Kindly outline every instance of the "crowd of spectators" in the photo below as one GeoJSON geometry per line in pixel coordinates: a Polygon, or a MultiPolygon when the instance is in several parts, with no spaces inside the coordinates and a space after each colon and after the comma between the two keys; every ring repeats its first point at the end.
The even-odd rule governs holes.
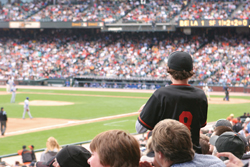
{"type": "Polygon", "coordinates": [[[118,40],[107,46],[104,46],[99,52],[95,54],[98,59],[93,59],[92,63],[94,64],[96,70],[100,76],[115,77],[123,77],[128,78],[133,77],[166,78],[167,74],[166,70],[168,57],[170,53],[176,50],[188,52],[192,54],[199,48],[201,44],[205,43],[205,39],[195,35],[190,37],[186,36],[185,37],[183,33],[179,32],[178,33],[168,34],[170,35],[159,33],[148,33],[146,34],[134,33],[131,35],[121,34],[118,40]]]}
{"type": "Polygon", "coordinates": [[[243,6],[239,9],[238,10],[234,15],[233,19],[234,18],[241,19],[249,19],[250,17],[250,1],[248,0],[245,2],[244,2],[243,6]]]}
{"type": "Polygon", "coordinates": [[[125,1],[120,2],[116,1],[109,1],[107,2],[102,2],[99,4],[95,3],[93,7],[91,7],[87,10],[84,13],[83,21],[102,21],[106,23],[112,23],[117,21],[124,16],[133,9],[134,5],[134,2],[128,3],[125,1]]]}
{"type": "Polygon", "coordinates": [[[7,4],[1,7],[0,10],[0,20],[3,21],[20,21],[25,20],[30,16],[36,13],[48,5],[48,0],[45,0],[41,1],[37,1],[35,4],[34,2],[18,3],[7,4]]]}
{"type": "Polygon", "coordinates": [[[183,19],[184,20],[189,20],[208,19],[228,19],[234,11],[238,6],[240,2],[236,1],[230,2],[225,2],[219,1],[217,2],[195,2],[193,3],[188,7],[181,11],[179,17],[178,15],[177,20],[183,19]]]}
{"type": "MultiPolygon", "coordinates": [[[[198,80],[202,80],[212,85],[229,83],[238,86],[243,86],[250,82],[249,73],[250,75],[249,57],[250,49],[249,45],[250,41],[249,37],[229,32],[226,33],[216,32],[210,43],[205,34],[196,32],[196,35],[186,35],[179,31],[170,34],[154,33],[107,33],[93,32],[90,30],[58,30],[28,30],[24,31],[20,30],[2,30],[0,37],[0,49],[1,53],[0,60],[1,67],[0,78],[5,80],[9,76],[13,76],[17,79],[22,80],[35,80],[45,78],[66,78],[74,76],[91,76],[129,78],[137,77],[144,78],[155,78],[170,79],[167,73],[167,64],[169,54],[174,51],[184,51],[189,53],[193,56],[194,62],[194,75],[191,79],[198,80]]],[[[145,86],[150,88],[150,85],[145,86]]]]}
{"type": "Polygon", "coordinates": [[[90,5],[89,1],[82,2],[78,4],[69,4],[65,5],[65,4],[50,5],[43,9],[39,12],[28,19],[28,20],[37,21],[54,21],[52,22],[65,21],[63,22],[71,21],[75,22],[80,21],[94,21],[94,22],[98,21],[102,21],[106,23],[110,23],[118,21],[121,17],[125,16],[133,7],[134,3],[128,3],[124,0],[125,1],[101,1],[97,3],[97,2],[92,5],[90,5]]]}
{"type": "Polygon", "coordinates": [[[98,1],[93,1],[93,4],[88,0],[65,1],[68,3],[60,3],[54,4],[52,0],[44,0],[42,1],[6,4],[0,7],[0,20],[5,21],[16,21],[20,20],[33,21],[43,21],[64,22],[71,21],[75,22],[80,21],[101,21],[107,23],[113,23],[118,22],[121,18],[123,23],[165,23],[170,21],[175,17],[176,21],[182,19],[196,20],[199,19],[226,19],[230,18],[247,19],[249,18],[249,0],[244,2],[241,8],[237,9],[241,2],[237,1],[225,1],[193,2],[189,5],[188,1],[170,0],[156,0],[144,1],[131,1],[127,0],[113,1],[108,0],[98,1]],[[232,15],[236,9],[238,10],[232,15]]]}
{"type": "Polygon", "coordinates": [[[40,11],[36,14],[27,19],[29,21],[55,21],[53,22],[60,21],[65,21],[63,22],[71,21],[75,22],[76,21],[82,21],[82,17],[84,16],[83,11],[87,9],[89,4],[87,3],[85,4],[81,4],[71,5],[73,4],[67,5],[60,5],[62,4],[54,5],[50,5],[40,11]]]}
{"type": "Polygon", "coordinates": [[[156,0],[151,2],[147,4],[142,4],[140,5],[132,11],[127,14],[123,19],[123,23],[165,23],[170,21],[174,16],[178,15],[183,8],[187,5],[187,2],[185,1],[179,1],[175,2],[175,1],[156,0]]]}
{"type": "Polygon", "coordinates": [[[249,65],[250,59],[249,55],[250,51],[250,46],[249,48],[250,41],[249,37],[244,35],[232,34],[227,33],[227,35],[223,35],[221,31],[221,35],[216,35],[214,39],[196,52],[193,56],[195,61],[194,66],[196,73],[197,79],[203,80],[207,80],[207,84],[218,84],[223,85],[227,83],[231,85],[240,86],[246,85],[247,82],[250,82],[249,73],[250,75],[250,67],[249,65]],[[204,68],[199,68],[202,66],[204,68]]]}
{"type": "MultiPolygon", "coordinates": [[[[114,36],[104,33],[100,33],[97,37],[95,33],[90,33],[87,31],[81,30],[77,31],[67,30],[62,30],[44,30],[43,32],[37,31],[23,31],[19,30],[15,31],[3,31],[2,35],[0,38],[1,62],[1,78],[4,78],[9,75],[15,76],[15,79],[27,79],[52,78],[66,78],[70,76],[75,76],[78,72],[84,70],[76,62],[81,59],[84,60],[87,56],[90,60],[94,58],[92,54],[96,52],[104,46],[113,41],[114,36]]],[[[92,70],[88,62],[86,65],[86,69],[92,70]]]]}

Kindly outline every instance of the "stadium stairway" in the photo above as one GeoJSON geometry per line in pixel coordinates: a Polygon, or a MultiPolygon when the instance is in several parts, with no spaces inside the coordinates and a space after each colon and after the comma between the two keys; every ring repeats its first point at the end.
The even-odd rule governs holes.
{"type": "Polygon", "coordinates": [[[230,17],[231,20],[235,14],[240,10],[241,10],[242,6],[243,8],[244,3],[241,3],[233,12],[230,17]]]}

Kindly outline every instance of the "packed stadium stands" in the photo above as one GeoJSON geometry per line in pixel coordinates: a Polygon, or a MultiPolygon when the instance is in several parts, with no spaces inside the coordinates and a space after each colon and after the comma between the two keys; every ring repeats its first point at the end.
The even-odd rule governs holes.
{"type": "Polygon", "coordinates": [[[83,11],[87,9],[88,8],[88,4],[67,5],[61,5],[57,4],[59,5],[50,5],[40,11],[36,14],[27,19],[29,21],[54,21],[52,22],[63,21],[65,22],[70,21],[82,21],[82,18],[84,15],[83,11]]]}
{"type": "Polygon", "coordinates": [[[51,21],[55,22],[62,21],[71,21],[75,22],[80,21],[103,21],[106,23],[113,23],[118,22],[121,18],[123,23],[149,23],[156,22],[163,23],[171,21],[176,16],[176,20],[185,19],[194,20],[201,19],[226,19],[230,18],[247,19],[249,18],[249,0],[240,2],[241,1],[213,1],[205,2],[170,0],[152,0],[147,3],[140,3],[140,1],[128,1],[130,0],[110,1],[106,0],[100,1],[94,1],[93,5],[91,5],[90,1],[84,0],[80,0],[64,3],[59,1],[56,5],[50,0],[45,1],[41,1],[37,3],[18,3],[6,4],[1,7],[0,14],[0,20],[9,21],[14,20],[43,21],[51,21]]]}
{"type": "Polygon", "coordinates": [[[191,20],[204,19],[225,19],[229,18],[236,8],[238,7],[239,3],[238,1],[230,2],[224,2],[218,1],[220,2],[193,2],[190,6],[183,10],[182,10],[178,19],[187,19],[191,20]]]}
{"type": "Polygon", "coordinates": [[[239,10],[235,13],[234,18],[243,19],[249,19],[250,13],[250,1],[249,0],[244,3],[242,5],[239,10]]]}
{"type": "Polygon", "coordinates": [[[72,76],[82,76],[86,75],[112,77],[129,78],[134,77],[165,78],[169,77],[166,71],[167,65],[168,55],[172,52],[176,50],[189,52],[193,55],[195,64],[194,69],[195,74],[194,79],[203,80],[208,79],[208,83],[213,84],[221,84],[224,82],[238,82],[238,84],[246,84],[249,80],[249,64],[250,60],[248,55],[250,47],[248,46],[250,42],[249,38],[230,33],[219,35],[222,32],[217,32],[215,38],[209,42],[208,37],[204,37],[199,33],[189,36],[186,35],[181,32],[177,32],[169,34],[155,33],[98,33],[98,35],[89,31],[77,30],[60,30],[28,31],[3,31],[0,39],[1,43],[1,63],[2,67],[1,74],[2,79],[10,75],[14,75],[18,79],[23,79],[58,78],[66,78],[72,76]]]}
{"type": "Polygon", "coordinates": [[[168,22],[175,16],[180,13],[180,11],[188,4],[181,1],[176,2],[157,0],[159,1],[153,1],[148,4],[146,4],[138,5],[138,7],[132,11],[127,14],[123,19],[123,22],[126,23],[138,23],[136,22],[143,23],[163,23],[168,22]]]}
{"type": "MultiPolygon", "coordinates": [[[[249,36],[238,35],[237,30],[229,27],[209,30],[201,28],[190,29],[190,33],[186,33],[183,29],[177,27],[177,29],[170,33],[159,32],[154,28],[149,32],[103,32],[98,29],[49,29],[45,28],[28,30],[26,29],[2,29],[0,37],[1,47],[1,73],[0,78],[4,79],[13,74],[16,79],[33,80],[44,78],[65,78],[79,76],[93,76],[127,78],[154,78],[169,79],[166,70],[167,66],[168,54],[176,50],[185,51],[193,55],[195,64],[194,70],[195,75],[192,79],[199,80],[205,80],[210,84],[222,84],[226,82],[232,82],[237,85],[245,85],[250,82],[249,75],[249,36]],[[212,34],[208,31],[217,31],[212,34]]],[[[32,23],[34,22],[45,23],[54,22],[100,22],[118,24],[124,24],[135,23],[139,25],[145,23],[155,24],[160,23],[167,23],[175,17],[176,21],[186,19],[191,20],[230,19],[228,18],[241,19],[248,18],[249,12],[249,0],[245,1],[214,1],[204,2],[171,0],[129,1],[124,0],[116,1],[100,0],[96,1],[78,0],[73,1],[59,1],[55,5],[53,1],[44,1],[36,3],[31,2],[6,4],[1,7],[1,12],[0,17],[3,22],[11,21],[24,20],[32,23]]],[[[169,24],[177,25],[174,22],[169,24]]],[[[20,23],[20,27],[25,26],[20,23]]],[[[142,27],[138,26],[138,30],[142,27]]]]}
{"type": "Polygon", "coordinates": [[[41,1],[36,3],[31,2],[27,3],[19,3],[7,4],[1,7],[0,12],[0,20],[3,21],[15,21],[24,20],[28,18],[30,16],[36,13],[49,4],[45,1],[41,1]]]}

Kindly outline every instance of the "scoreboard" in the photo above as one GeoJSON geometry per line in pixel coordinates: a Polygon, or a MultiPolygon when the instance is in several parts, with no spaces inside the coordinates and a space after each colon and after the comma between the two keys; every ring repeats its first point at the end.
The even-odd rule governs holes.
{"type": "Polygon", "coordinates": [[[245,20],[239,19],[218,19],[211,19],[209,20],[179,20],[178,23],[178,27],[248,27],[249,25],[249,20],[243,19],[245,20]]]}

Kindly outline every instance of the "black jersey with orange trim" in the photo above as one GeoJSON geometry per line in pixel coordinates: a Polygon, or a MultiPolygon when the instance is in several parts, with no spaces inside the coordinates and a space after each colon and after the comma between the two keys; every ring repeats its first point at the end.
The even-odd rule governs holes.
{"type": "Polygon", "coordinates": [[[162,120],[168,118],[177,120],[183,123],[190,129],[191,133],[192,140],[195,145],[199,146],[199,138],[200,128],[206,126],[207,114],[207,109],[208,107],[207,98],[203,90],[194,87],[189,85],[176,85],[172,84],[172,85],[156,90],[147,102],[144,107],[138,119],[141,125],[150,130],[152,130],[157,123],[162,120]]]}

